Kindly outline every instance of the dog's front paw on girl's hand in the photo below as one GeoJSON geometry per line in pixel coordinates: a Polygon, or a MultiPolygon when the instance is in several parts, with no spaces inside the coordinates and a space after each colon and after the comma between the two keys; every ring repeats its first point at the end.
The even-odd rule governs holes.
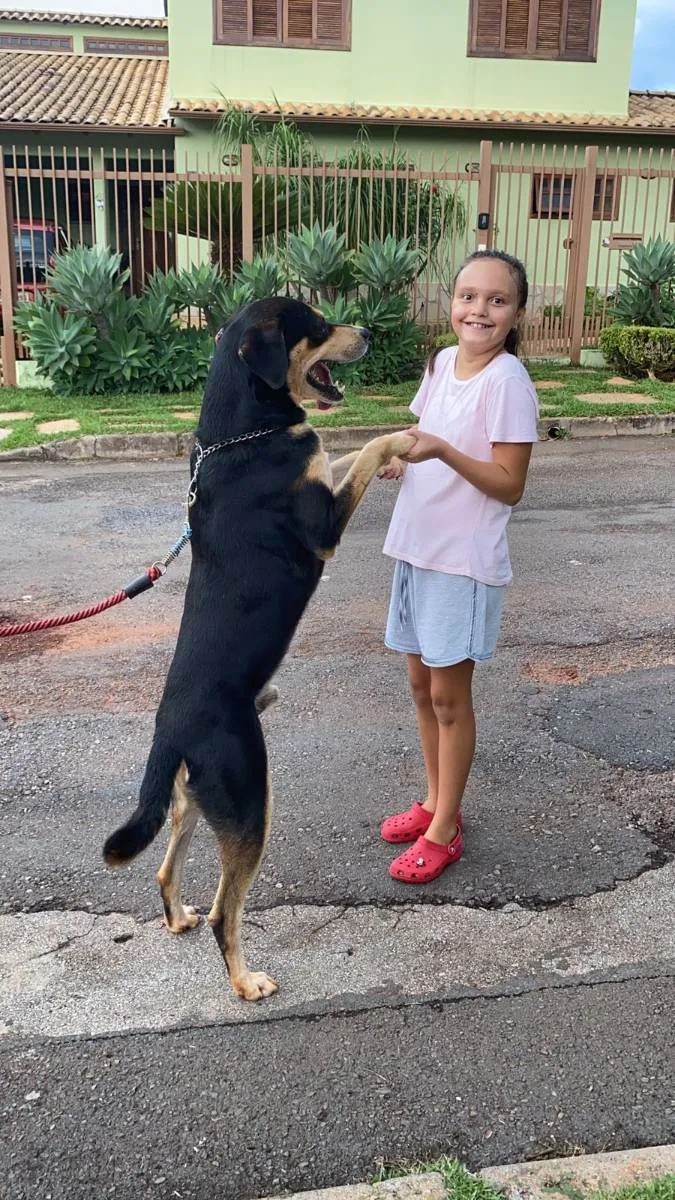
{"type": "Polygon", "coordinates": [[[400,479],[405,470],[405,464],[397,457],[395,456],[377,472],[378,478],[383,479],[400,479]]]}

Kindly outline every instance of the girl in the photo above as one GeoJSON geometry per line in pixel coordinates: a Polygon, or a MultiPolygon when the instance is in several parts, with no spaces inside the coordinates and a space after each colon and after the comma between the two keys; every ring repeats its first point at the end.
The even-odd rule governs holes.
{"type": "Polygon", "coordinates": [[[513,507],[521,499],[537,427],[538,403],[535,389],[517,354],[529,287],[523,264],[503,252],[490,250],[470,255],[456,276],[450,317],[459,347],[433,352],[412,409],[420,423],[411,431],[416,441],[404,463],[394,458],[380,474],[385,478],[404,477],[383,550],[396,561],[385,641],[389,648],[406,653],[427,779],[427,799],[385,820],[380,833],[388,843],[414,843],[390,865],[392,878],[411,884],[429,883],[460,858],[463,849],[460,806],[475,750],[475,723],[471,690],[474,665],[492,658],[497,640],[505,589],[512,576],[505,530],[513,507]]]}

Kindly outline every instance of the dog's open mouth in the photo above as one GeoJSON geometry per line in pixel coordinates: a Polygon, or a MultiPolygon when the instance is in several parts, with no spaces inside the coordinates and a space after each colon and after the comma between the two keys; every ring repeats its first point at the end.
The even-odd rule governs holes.
{"type": "Polygon", "coordinates": [[[317,394],[316,403],[319,410],[324,411],[341,402],[344,397],[344,385],[335,382],[332,377],[330,369],[326,361],[320,360],[312,365],[306,374],[307,381],[317,394]]]}

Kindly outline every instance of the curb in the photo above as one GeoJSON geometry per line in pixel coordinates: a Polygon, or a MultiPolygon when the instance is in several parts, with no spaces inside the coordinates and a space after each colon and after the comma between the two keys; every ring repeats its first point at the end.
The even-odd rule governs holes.
{"type": "MultiPolygon", "coordinates": [[[[26,461],[141,460],[180,458],[189,456],[193,443],[193,433],[166,433],[89,435],[0,452],[0,462],[26,461]]],[[[555,440],[567,437],[584,438],[627,436],[661,436],[675,433],[675,413],[623,417],[580,417],[540,419],[538,423],[540,441],[555,440]]],[[[371,426],[354,426],[334,428],[319,427],[324,447],[330,454],[359,448],[372,437],[402,431],[404,424],[371,426]]]]}
{"type": "MultiPolygon", "coordinates": [[[[581,1200],[584,1194],[601,1190],[614,1191],[675,1173],[675,1144],[640,1149],[524,1162],[487,1168],[476,1173],[478,1177],[509,1200],[570,1200],[570,1195],[578,1193],[581,1200]]],[[[285,1195],[285,1200],[449,1200],[440,1174],[431,1172],[392,1179],[371,1185],[358,1184],[285,1195]]],[[[277,1196],[265,1200],[278,1200],[277,1196]]]]}
{"type": "MultiPolygon", "coordinates": [[[[441,1176],[435,1173],[429,1173],[393,1179],[371,1185],[359,1184],[287,1195],[284,1200],[446,1200],[447,1195],[441,1176]]],[[[268,1200],[278,1200],[278,1198],[268,1198],[268,1200]]]]}
{"type": "Polygon", "coordinates": [[[511,1200],[569,1200],[570,1194],[593,1192],[601,1190],[615,1191],[621,1188],[649,1182],[664,1175],[675,1174],[675,1144],[632,1150],[526,1162],[485,1169],[478,1173],[480,1178],[511,1200]]]}

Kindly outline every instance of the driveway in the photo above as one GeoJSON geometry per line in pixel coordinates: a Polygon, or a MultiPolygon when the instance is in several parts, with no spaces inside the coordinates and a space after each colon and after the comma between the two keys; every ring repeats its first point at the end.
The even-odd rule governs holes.
{"type": "MultiPolygon", "coordinates": [[[[0,1108],[4,1130],[0,1162],[9,1200],[172,1197],[230,1200],[358,1180],[372,1173],[375,1161],[455,1153],[473,1167],[543,1155],[675,1141],[663,1070],[672,1017],[673,790],[675,758],[672,509],[675,445],[663,438],[541,444],[535,453],[528,491],[510,526],[516,580],[509,591],[501,649],[495,663],[477,670],[478,752],[464,807],[467,851],[462,861],[426,889],[405,889],[386,874],[393,853],[376,835],[381,816],[421,795],[423,777],[402,660],[381,647],[391,567],[380,551],[397,484],[376,483],[368,494],[325,576],[278,678],[283,699],[264,716],[276,799],[271,845],[246,909],[245,942],[251,964],[281,979],[279,995],[256,1007],[233,999],[209,927],[176,939],[162,929],[155,875],[166,837],[127,869],[113,874],[102,864],[101,842],[134,806],[180,615],[188,561],[180,561],[151,592],[76,627],[0,643],[0,800],[3,834],[0,867],[0,1108]]],[[[180,530],[186,463],[3,466],[0,471],[4,534],[0,620],[66,612],[115,591],[168,548],[180,530]]],[[[212,837],[200,828],[186,870],[185,899],[207,912],[219,874],[212,837]]]]}

